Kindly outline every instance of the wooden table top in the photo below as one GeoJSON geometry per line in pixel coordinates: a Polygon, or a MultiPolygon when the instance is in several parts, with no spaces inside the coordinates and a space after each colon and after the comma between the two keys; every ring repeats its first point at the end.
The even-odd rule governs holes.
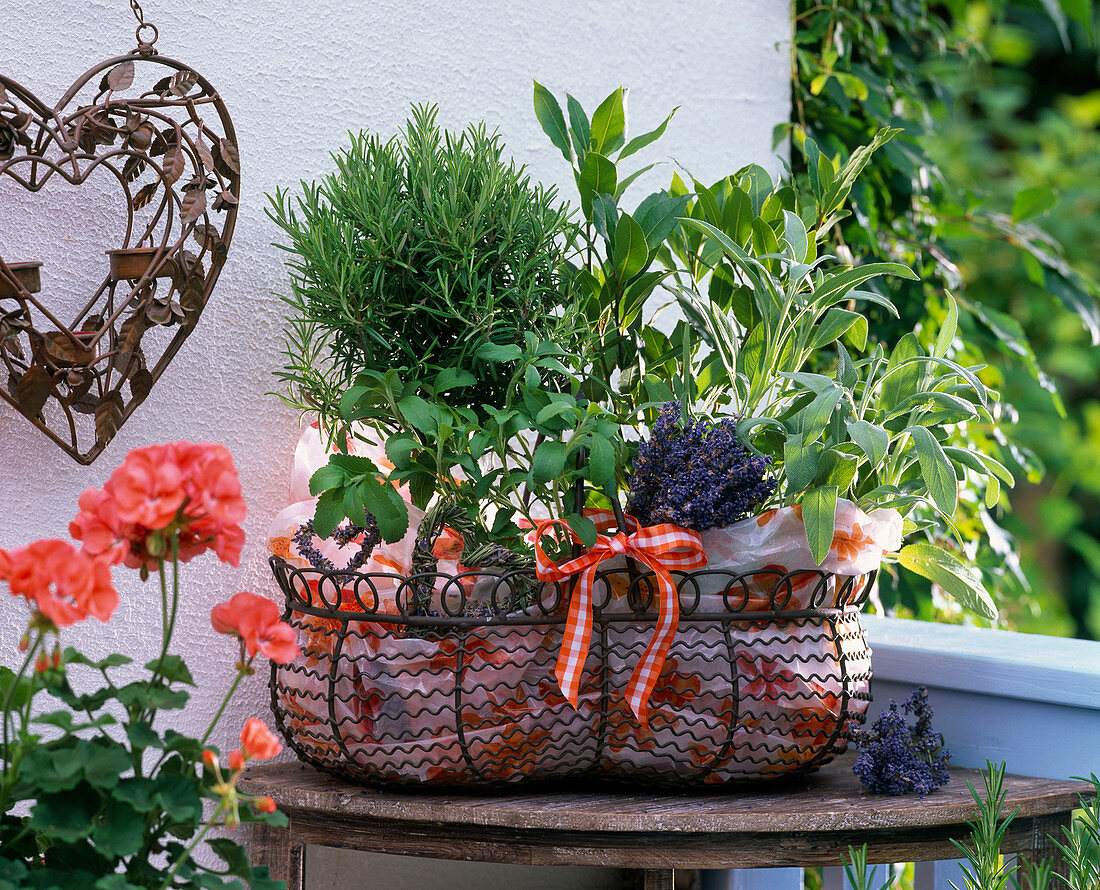
{"type": "MultiPolygon", "coordinates": [[[[982,792],[985,784],[978,770],[951,768],[951,782],[927,797],[874,795],[863,791],[851,768],[854,755],[848,753],[816,773],[793,781],[743,791],[701,790],[678,793],[607,789],[580,790],[577,785],[559,789],[546,785],[495,790],[434,789],[385,789],[351,784],[299,763],[250,766],[242,775],[239,788],[247,794],[271,796],[288,815],[313,816],[533,830],[597,832],[687,832],[708,833],[857,831],[871,829],[909,828],[960,824],[975,816],[975,806],[966,781],[982,792]]],[[[1079,806],[1080,795],[1092,795],[1092,786],[1082,782],[1007,775],[1005,781],[1008,813],[1019,806],[1021,818],[1065,813],[1079,806]]]]}

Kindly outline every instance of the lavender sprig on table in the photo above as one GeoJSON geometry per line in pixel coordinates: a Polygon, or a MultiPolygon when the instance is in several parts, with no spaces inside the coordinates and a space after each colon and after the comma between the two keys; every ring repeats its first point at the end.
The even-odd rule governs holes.
{"type": "Polygon", "coordinates": [[[634,464],[627,509],[644,526],[668,522],[698,531],[725,526],[753,514],[777,488],[774,480],[765,478],[771,459],[757,455],[738,441],[735,419],[725,419],[713,424],[705,420],[682,424],[680,403],[673,401],[664,405],[647,441],[641,444],[634,464]]]}
{"type": "Polygon", "coordinates": [[[950,777],[947,766],[950,756],[949,750],[944,747],[942,735],[933,729],[931,723],[933,712],[928,700],[928,688],[921,686],[900,707],[892,699],[887,708],[876,718],[870,730],[854,729],[851,736],[861,749],[852,768],[867,790],[876,793],[895,795],[915,793],[922,797],[947,783],[950,777]],[[906,715],[914,716],[916,722],[911,726],[906,715]]]}

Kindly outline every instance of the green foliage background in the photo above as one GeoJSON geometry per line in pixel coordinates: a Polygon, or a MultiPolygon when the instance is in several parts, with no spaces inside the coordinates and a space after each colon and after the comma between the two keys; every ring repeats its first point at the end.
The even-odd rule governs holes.
{"type": "MultiPolygon", "coordinates": [[[[926,4],[917,0],[796,0],[793,120],[780,135],[810,135],[829,153],[848,154],[885,125],[905,131],[877,154],[852,195],[858,212],[838,227],[833,247],[861,261],[892,259],[912,265],[923,281],[882,280],[904,314],[898,325],[937,328],[946,292],[954,293],[965,310],[959,324],[973,359],[990,363],[984,382],[1003,391],[1010,428],[1001,452],[1011,454],[1023,479],[994,512],[975,509],[968,519],[990,532],[995,545],[978,556],[989,584],[996,589],[1004,624],[1021,630],[1100,638],[1100,364],[1096,242],[1100,241],[1100,82],[1097,65],[1095,8],[1089,0],[926,4]]],[[[900,587],[891,592],[901,613],[950,620],[925,590],[900,587]]],[[[805,177],[795,151],[794,174],[805,177]]]]}

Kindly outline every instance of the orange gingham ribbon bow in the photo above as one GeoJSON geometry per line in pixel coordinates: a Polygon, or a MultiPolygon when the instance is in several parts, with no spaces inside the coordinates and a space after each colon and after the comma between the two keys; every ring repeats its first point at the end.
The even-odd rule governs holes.
{"type": "MultiPolygon", "coordinates": [[[[656,631],[630,678],[626,693],[628,704],[641,725],[648,726],[649,699],[660,675],[679,621],[679,601],[677,588],[670,572],[700,568],[708,562],[697,532],[669,523],[639,529],[636,519],[629,515],[625,517],[631,533],[619,532],[613,536],[599,533],[596,545],[580,556],[556,565],[541,548],[541,538],[554,524],[565,528],[575,543],[581,543],[563,520],[542,520],[535,529],[536,575],[540,581],[557,581],[580,573],[571,595],[565,632],[555,670],[561,691],[572,706],[576,709],[581,674],[589,651],[593,620],[592,605],[593,585],[598,567],[606,560],[619,555],[631,557],[651,569],[656,576],[660,596],[656,631]]],[[[617,525],[614,514],[606,510],[584,511],[594,522],[598,532],[608,532],[617,525]]]]}

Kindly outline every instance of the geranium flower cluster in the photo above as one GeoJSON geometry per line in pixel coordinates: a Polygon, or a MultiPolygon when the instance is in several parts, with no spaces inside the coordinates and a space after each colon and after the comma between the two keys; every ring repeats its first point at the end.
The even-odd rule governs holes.
{"type": "Polygon", "coordinates": [[[173,556],[168,543],[176,535],[179,560],[184,563],[210,549],[224,562],[237,566],[245,537],[241,525],[247,510],[230,452],[221,444],[180,442],[147,446],[131,451],[101,490],[88,487],[79,498],[80,511],[69,527],[72,537],[83,542],[83,552],[134,568],[154,569],[173,556]]]}
{"type": "Polygon", "coordinates": [[[874,793],[897,795],[914,793],[922,797],[947,783],[950,777],[947,765],[950,758],[950,751],[944,747],[942,735],[933,730],[931,722],[933,711],[929,703],[927,687],[921,686],[905,701],[900,709],[892,699],[887,708],[876,718],[870,730],[854,729],[851,735],[861,749],[852,768],[866,789],[874,793]],[[906,715],[915,717],[914,725],[910,725],[906,715]]]}
{"type": "Polygon", "coordinates": [[[670,523],[698,531],[723,527],[754,513],[776,489],[776,481],[765,478],[771,459],[753,453],[738,440],[735,420],[725,419],[715,424],[702,420],[684,425],[681,421],[681,407],[677,401],[664,404],[648,441],[641,444],[633,467],[627,509],[643,526],[670,523]]]}
{"type": "Polygon", "coordinates": [[[234,595],[231,600],[217,605],[211,610],[211,623],[216,632],[239,637],[242,648],[242,662],[244,666],[259,653],[280,664],[289,663],[299,657],[300,651],[295,641],[295,633],[289,624],[281,621],[278,607],[271,601],[249,592],[241,592],[234,595]]]}
{"type": "Polygon", "coordinates": [[[7,581],[11,594],[25,597],[41,615],[58,627],[68,626],[91,616],[107,622],[118,606],[119,598],[113,585],[108,561],[79,552],[71,543],[57,539],[44,539],[11,551],[0,550],[0,580],[7,581]]]}
{"type": "MultiPolygon", "coordinates": [[[[215,782],[211,790],[221,798],[221,806],[226,814],[226,827],[233,827],[240,823],[239,803],[242,798],[236,787],[240,774],[246,763],[252,760],[266,760],[275,757],[282,749],[281,743],[262,720],[248,717],[240,736],[242,747],[231,751],[227,758],[229,774],[223,776],[220,760],[214,750],[206,749],[202,755],[203,761],[214,774],[215,782]]],[[[268,813],[276,812],[275,801],[269,796],[244,796],[257,810],[268,813]]]]}

